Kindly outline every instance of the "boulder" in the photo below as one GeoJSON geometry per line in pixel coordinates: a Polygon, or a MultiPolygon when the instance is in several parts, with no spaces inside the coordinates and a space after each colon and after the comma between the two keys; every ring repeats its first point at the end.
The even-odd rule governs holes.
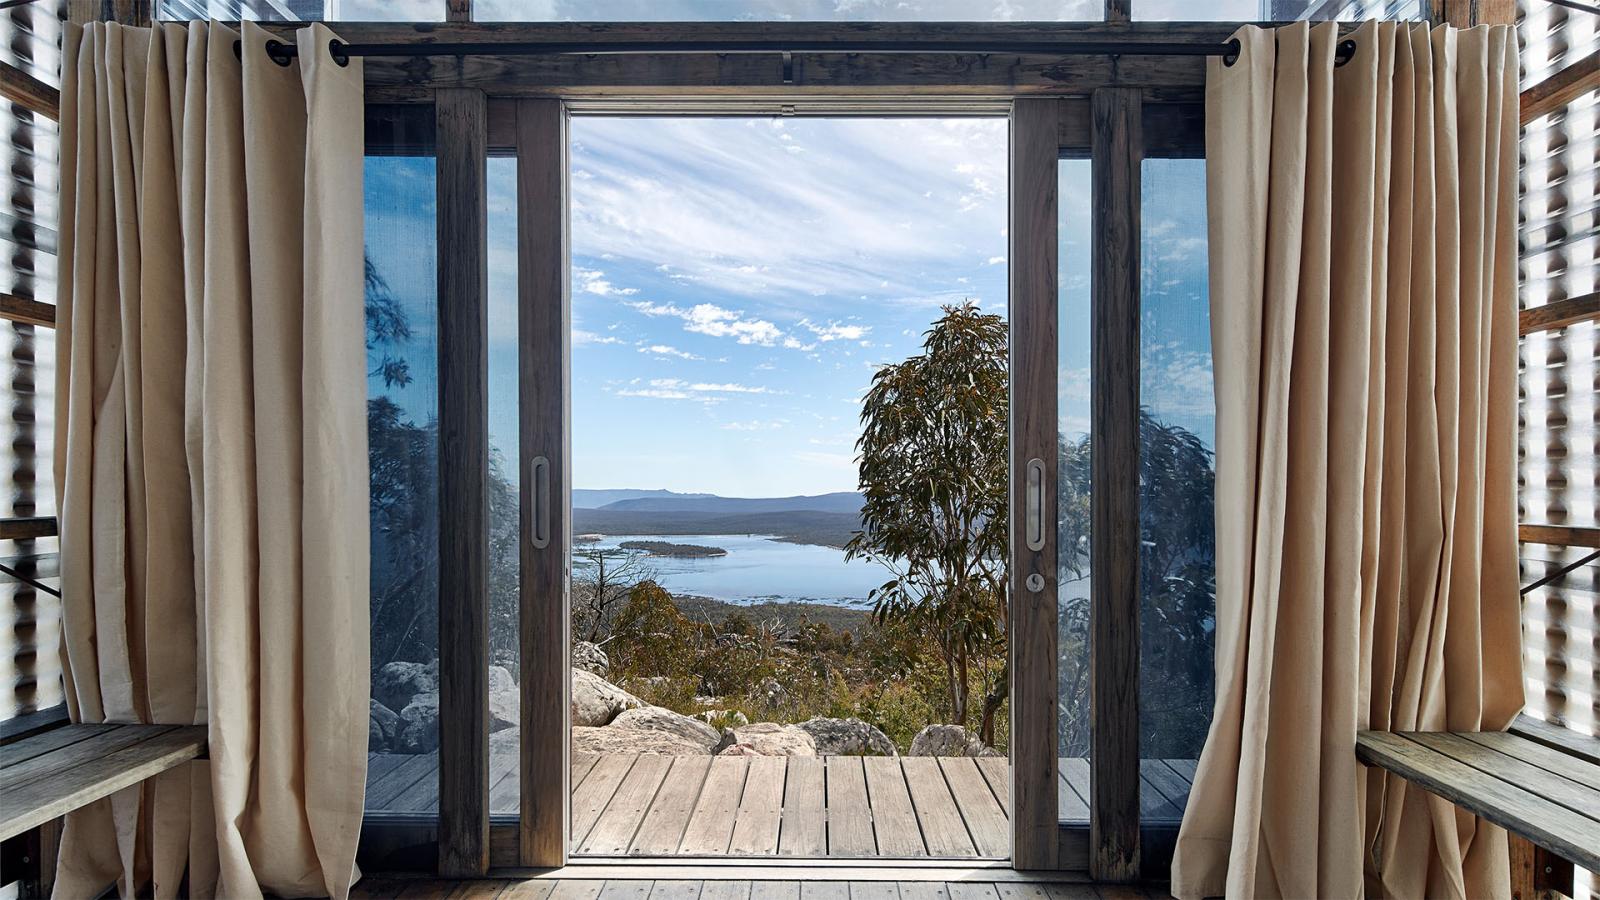
{"type": "Polygon", "coordinates": [[[427,753],[439,749],[439,718],[438,698],[436,692],[416,695],[399,713],[400,729],[392,747],[395,752],[414,754],[427,753]]]}
{"type": "Polygon", "coordinates": [[[571,691],[572,725],[576,726],[595,727],[610,725],[618,715],[627,710],[647,706],[641,699],[586,670],[574,668],[571,673],[572,680],[571,691]]]}
{"type": "Polygon", "coordinates": [[[489,691],[490,731],[494,732],[517,727],[520,721],[520,693],[517,685],[509,670],[505,667],[492,665],[489,669],[489,691]]]}
{"type": "Polygon", "coordinates": [[[810,734],[796,726],[765,722],[761,722],[724,730],[723,734],[714,751],[717,755],[734,756],[817,756],[817,748],[810,734]]]}
{"type": "Polygon", "coordinates": [[[368,752],[381,752],[389,750],[399,731],[400,717],[388,707],[374,699],[369,701],[369,741],[368,752]]]}
{"type": "Polygon", "coordinates": [[[852,718],[841,719],[836,718],[815,717],[795,726],[811,735],[819,755],[898,756],[896,746],[882,731],[860,719],[852,718]]]}
{"type": "Polygon", "coordinates": [[[983,744],[981,740],[961,726],[944,724],[926,726],[914,736],[908,752],[910,756],[955,757],[981,757],[1002,756],[999,752],[983,744]]]}
{"type": "Polygon", "coordinates": [[[428,663],[408,662],[391,662],[384,665],[374,674],[372,682],[372,697],[392,710],[401,710],[410,703],[412,698],[419,694],[438,693],[438,659],[428,663]]]}
{"type": "Polygon", "coordinates": [[[609,672],[609,660],[607,654],[596,644],[586,641],[578,641],[573,644],[571,655],[572,666],[601,677],[606,677],[609,672]]]}
{"type": "Polygon", "coordinates": [[[610,753],[650,753],[668,755],[709,755],[719,736],[709,725],[660,707],[645,706],[624,710],[608,725],[601,727],[576,726],[572,730],[572,747],[575,752],[610,753]]]}

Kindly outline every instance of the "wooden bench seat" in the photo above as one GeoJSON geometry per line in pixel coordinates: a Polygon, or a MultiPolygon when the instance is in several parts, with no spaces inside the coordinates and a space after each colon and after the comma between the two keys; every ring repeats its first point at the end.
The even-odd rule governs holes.
{"type": "Polygon", "coordinates": [[[0,746],[0,840],[9,839],[206,753],[207,737],[206,726],[83,724],[61,726],[0,746]]]}
{"type": "Polygon", "coordinates": [[[1357,757],[1366,764],[1383,768],[1587,870],[1600,872],[1600,741],[1562,729],[1535,724],[1515,728],[1510,732],[1360,732],[1357,741],[1357,757]]]}

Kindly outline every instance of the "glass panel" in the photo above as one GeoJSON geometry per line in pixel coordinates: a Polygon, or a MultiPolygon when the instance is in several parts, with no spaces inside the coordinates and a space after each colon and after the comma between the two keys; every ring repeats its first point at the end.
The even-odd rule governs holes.
{"type": "Polygon", "coordinates": [[[1393,20],[1417,20],[1426,18],[1426,3],[1422,0],[1216,0],[1202,5],[1191,0],[1133,0],[1132,15],[1135,20],[1216,21],[1267,21],[1322,20],[1355,21],[1370,19],[1393,20]]]}
{"type": "Polygon", "coordinates": [[[1084,824],[1089,820],[1090,736],[1090,477],[1091,167],[1089,160],[1064,160],[1059,163],[1059,268],[1058,377],[1059,453],[1058,492],[1059,752],[1060,756],[1059,815],[1063,823],[1084,824]]]}
{"type": "Polygon", "coordinates": [[[397,21],[440,22],[446,19],[446,0],[159,0],[157,18],[168,20],[195,20],[214,19],[226,21],[250,20],[255,21],[397,21]]]}
{"type": "Polygon", "coordinates": [[[846,0],[634,0],[548,0],[533,5],[522,0],[475,0],[473,14],[477,21],[852,21],[1089,21],[1103,19],[1104,0],[846,0]]]}
{"type": "Polygon", "coordinates": [[[488,397],[490,460],[489,479],[490,542],[489,559],[491,757],[490,762],[490,814],[515,816],[520,810],[520,774],[518,758],[520,744],[519,543],[520,526],[519,463],[519,384],[517,258],[517,160],[513,157],[491,157],[487,165],[488,267],[488,397]]]}
{"type": "Polygon", "coordinates": [[[1209,319],[1205,161],[1192,159],[1149,159],[1142,165],[1141,322],[1141,542],[1140,729],[1143,823],[1175,825],[1180,819],[1210,720],[1214,696],[1215,556],[1213,499],[1215,419],[1209,319]]]}
{"type": "Polygon", "coordinates": [[[369,370],[368,428],[371,475],[371,652],[373,672],[367,807],[369,813],[437,813],[438,682],[438,517],[435,160],[430,156],[368,156],[365,167],[367,345],[369,370]]]}
{"type": "Polygon", "coordinates": [[[1587,637],[1595,634],[1600,616],[1600,560],[1578,565],[1593,551],[1588,548],[1524,543],[1520,545],[1522,585],[1530,585],[1555,575],[1550,581],[1528,592],[1523,598],[1524,668],[1526,702],[1525,713],[1588,735],[1600,736],[1600,645],[1587,637]],[[1556,574],[1569,566],[1574,567],[1561,576],[1556,574]]]}

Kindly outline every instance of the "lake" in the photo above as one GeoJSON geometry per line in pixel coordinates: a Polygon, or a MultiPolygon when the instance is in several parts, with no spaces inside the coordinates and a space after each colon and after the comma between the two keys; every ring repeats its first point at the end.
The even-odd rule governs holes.
{"type": "MultiPolygon", "coordinates": [[[[705,558],[649,557],[649,565],[657,572],[656,581],[671,593],[698,596],[739,604],[770,601],[815,603],[868,608],[867,594],[890,577],[888,570],[878,564],[860,560],[847,562],[843,550],[823,546],[787,543],[762,535],[606,535],[595,543],[575,543],[574,551],[593,548],[617,548],[622,541],[653,541],[716,547],[726,550],[726,556],[705,558]]],[[[575,575],[582,578],[581,567],[575,566],[575,575]]]]}

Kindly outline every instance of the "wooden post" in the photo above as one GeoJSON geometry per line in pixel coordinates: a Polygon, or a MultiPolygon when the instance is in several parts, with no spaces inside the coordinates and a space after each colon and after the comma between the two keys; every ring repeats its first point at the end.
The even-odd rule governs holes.
{"type": "Polygon", "coordinates": [[[1091,713],[1092,725],[1091,874],[1099,881],[1131,881],[1139,873],[1139,463],[1138,418],[1139,384],[1140,165],[1142,156],[1141,93],[1135,88],[1096,89],[1091,98],[1092,137],[1091,456],[1091,713]]]}
{"type": "Polygon", "coordinates": [[[439,807],[438,868],[443,877],[481,876],[488,869],[488,497],[486,133],[486,101],[481,90],[444,88],[435,94],[437,149],[439,459],[439,807]]]}
{"type": "Polygon", "coordinates": [[[1011,116],[1009,213],[1010,343],[1010,538],[1011,548],[1009,644],[1011,721],[1013,865],[1019,869],[1054,869],[1058,863],[1058,638],[1055,493],[1057,468],[1058,158],[1060,101],[1051,99],[1020,99],[1013,103],[1011,116]],[[1029,546],[1030,505],[1038,519],[1032,527],[1038,539],[1029,546]]]}
{"type": "Polygon", "coordinates": [[[568,840],[570,718],[569,617],[570,527],[570,304],[568,285],[567,112],[559,99],[519,100],[516,113],[518,168],[518,286],[521,490],[520,656],[521,660],[521,811],[520,862],[526,867],[553,867],[565,864],[568,840]]]}

